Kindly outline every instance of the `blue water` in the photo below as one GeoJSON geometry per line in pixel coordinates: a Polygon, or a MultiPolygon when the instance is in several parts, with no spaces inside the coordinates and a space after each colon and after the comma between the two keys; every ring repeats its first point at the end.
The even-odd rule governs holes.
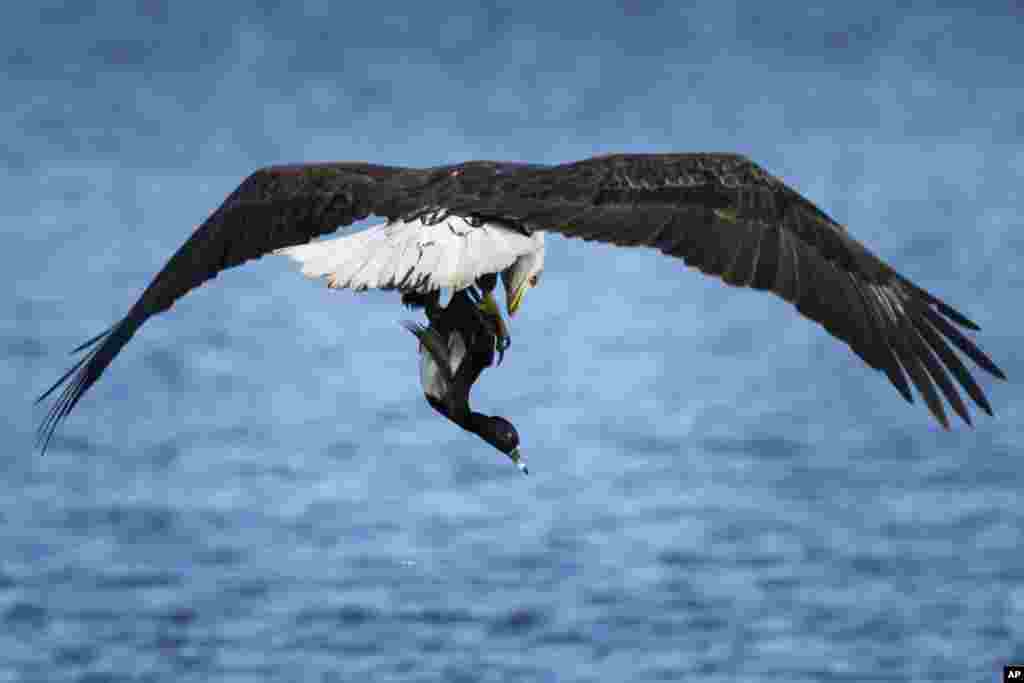
{"type": "Polygon", "coordinates": [[[199,681],[995,681],[1004,662],[1024,660],[1024,525],[1020,500],[1024,414],[1019,300],[1024,284],[1020,181],[1024,168],[1019,11],[1001,4],[959,8],[867,2],[827,6],[629,2],[597,4],[584,15],[570,3],[450,3],[444,17],[430,3],[339,3],[20,3],[4,10],[0,157],[0,379],[0,682],[199,681]],[[71,363],[65,352],[121,317],[170,254],[248,171],[268,163],[332,158],[425,166],[477,158],[558,163],[610,151],[718,150],[744,152],[803,192],[904,273],[980,323],[979,342],[1012,379],[1003,384],[977,373],[998,415],[943,433],[920,403],[908,407],[881,376],[773,296],[731,289],[658,255],[551,239],[545,276],[512,323],[513,343],[503,366],[486,371],[473,393],[474,407],[516,423],[532,474],[524,478],[504,456],[438,417],[420,396],[415,344],[397,322],[408,316],[393,294],[330,292],[277,257],[226,273],[144,327],[67,421],[44,459],[32,451],[34,399],[71,363]]]}

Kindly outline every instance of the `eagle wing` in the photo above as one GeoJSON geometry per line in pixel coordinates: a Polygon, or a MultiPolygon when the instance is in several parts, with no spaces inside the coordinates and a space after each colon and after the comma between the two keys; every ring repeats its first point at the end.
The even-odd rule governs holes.
{"type": "Polygon", "coordinates": [[[641,154],[605,156],[560,166],[503,169],[497,164],[491,173],[467,173],[449,177],[432,188],[435,202],[458,212],[517,225],[528,231],[541,230],[623,246],[653,247],[731,285],[770,291],[794,304],[798,311],[844,342],[870,366],[883,372],[908,402],[914,402],[907,376],[923,397],[932,414],[947,429],[949,425],[939,392],[969,425],[971,418],[950,376],[991,416],[992,410],[986,396],[951,347],[956,348],[992,375],[1005,380],[1004,372],[956,327],[978,330],[978,326],[946,303],[907,279],[850,236],[845,228],[800,194],[745,157],[731,154],[641,154]]]}
{"type": "Polygon", "coordinates": [[[64,384],[64,388],[39,427],[37,434],[40,448],[44,451],[57,427],[147,319],[170,308],[175,301],[222,271],[281,248],[302,243],[373,214],[392,217],[415,205],[418,192],[425,182],[425,171],[357,163],[328,163],[269,167],[258,170],[245,179],[173,255],[122,319],[73,351],[89,351],[36,401],[40,402],[64,384]]]}

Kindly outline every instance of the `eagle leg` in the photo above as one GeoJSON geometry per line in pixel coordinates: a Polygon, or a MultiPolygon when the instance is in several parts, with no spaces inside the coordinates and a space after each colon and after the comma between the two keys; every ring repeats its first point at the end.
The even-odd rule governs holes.
{"type": "Polygon", "coordinates": [[[482,319],[495,336],[495,348],[499,355],[497,365],[501,364],[505,351],[511,346],[511,339],[507,325],[502,316],[498,305],[494,298],[493,293],[497,285],[498,278],[496,272],[479,276],[476,281],[479,292],[474,291],[473,296],[478,307],[489,320],[482,319]]]}
{"type": "MultiPolygon", "coordinates": [[[[511,341],[507,327],[502,317],[496,301],[494,300],[492,291],[484,290],[483,294],[473,286],[469,286],[464,290],[475,305],[474,309],[480,322],[495,338],[495,349],[498,354],[497,366],[501,364],[505,351],[511,346],[511,341]]],[[[478,279],[478,286],[482,278],[478,279]]]]}

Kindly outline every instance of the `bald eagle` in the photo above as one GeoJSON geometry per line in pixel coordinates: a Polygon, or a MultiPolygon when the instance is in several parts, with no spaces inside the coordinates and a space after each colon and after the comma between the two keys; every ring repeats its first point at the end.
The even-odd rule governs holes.
{"type": "MultiPolygon", "coordinates": [[[[849,235],[846,229],[803,196],[744,156],[720,153],[607,155],[561,165],[476,161],[424,169],[357,163],[312,163],[266,167],[249,175],[173,255],[121,320],[74,350],[87,353],[38,400],[65,386],[38,428],[39,445],[44,452],[56,428],[146,320],[168,309],[178,299],[224,270],[269,253],[282,253],[300,262],[304,273],[337,288],[398,290],[408,303],[445,287],[456,292],[481,284],[482,307],[497,313],[491,290],[500,273],[510,316],[522,306],[525,294],[539,284],[544,266],[544,235],[549,232],[626,247],[651,247],[734,286],[772,291],[846,344],[868,365],[882,372],[905,399],[912,403],[911,382],[943,428],[950,426],[940,394],[968,425],[972,421],[950,375],[988,415],[992,406],[952,347],[997,378],[1006,379],[994,362],[957,328],[979,330],[977,325],[937,297],[905,278],[849,235]],[[351,235],[314,242],[310,240],[374,214],[387,222],[351,235]]],[[[496,341],[507,346],[507,328],[497,315],[496,341]]]]}

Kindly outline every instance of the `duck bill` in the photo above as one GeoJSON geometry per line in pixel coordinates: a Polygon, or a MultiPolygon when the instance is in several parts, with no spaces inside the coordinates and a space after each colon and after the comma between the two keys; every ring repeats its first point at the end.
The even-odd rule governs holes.
{"type": "Polygon", "coordinates": [[[519,469],[525,475],[529,474],[528,470],[525,463],[522,459],[520,449],[517,447],[508,453],[508,457],[513,461],[519,469]]]}

